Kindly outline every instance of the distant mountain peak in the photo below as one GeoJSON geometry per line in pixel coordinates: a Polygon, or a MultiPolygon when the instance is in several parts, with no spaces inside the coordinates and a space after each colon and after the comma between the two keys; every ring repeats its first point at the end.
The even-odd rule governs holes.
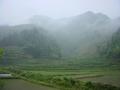
{"type": "Polygon", "coordinates": [[[49,21],[50,19],[51,21],[51,18],[47,16],[40,15],[36,15],[32,17],[32,19],[31,17],[29,21],[32,23],[36,24],[44,22],[45,23],[49,21]]]}
{"type": "Polygon", "coordinates": [[[94,15],[95,13],[91,11],[88,11],[82,14],[86,15],[94,15]]]}
{"type": "Polygon", "coordinates": [[[109,21],[110,19],[108,16],[102,13],[95,13],[91,11],[88,11],[84,13],[74,17],[74,21],[75,20],[78,22],[84,23],[82,22],[87,23],[94,23],[99,22],[97,23],[102,22],[109,21]]]}
{"type": "Polygon", "coordinates": [[[103,17],[107,19],[110,19],[108,16],[102,13],[96,13],[96,15],[103,18],[103,17]]]}
{"type": "Polygon", "coordinates": [[[102,18],[106,19],[110,19],[108,16],[102,13],[95,13],[91,11],[88,11],[80,15],[81,16],[93,18],[92,17],[102,18]]]}
{"type": "Polygon", "coordinates": [[[84,17],[94,17],[95,15],[95,13],[91,11],[88,11],[84,13],[79,15],[81,18],[81,16],[84,17]]]}

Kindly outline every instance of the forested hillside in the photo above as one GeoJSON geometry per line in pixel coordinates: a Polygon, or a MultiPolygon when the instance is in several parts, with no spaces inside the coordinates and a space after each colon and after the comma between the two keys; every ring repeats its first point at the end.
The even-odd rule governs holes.
{"type": "Polygon", "coordinates": [[[106,58],[111,58],[120,59],[120,27],[115,33],[114,32],[112,36],[109,40],[109,41],[106,42],[102,45],[100,47],[98,51],[100,50],[100,55],[103,56],[108,57],[106,58]]]}
{"type": "MultiPolygon", "coordinates": [[[[16,62],[16,59],[17,60],[21,61],[16,63],[21,63],[21,62],[25,63],[25,61],[30,62],[35,62],[37,63],[39,59],[44,59],[43,58],[49,59],[53,59],[51,58],[58,59],[60,62],[60,59],[65,59],[70,60],[67,58],[73,59],[72,62],[77,62],[72,58],[78,58],[76,59],[82,58],[86,58],[91,62],[90,58],[97,58],[95,57],[104,58],[120,58],[120,29],[118,30],[119,26],[120,27],[119,23],[119,19],[112,19],[105,15],[101,13],[94,13],[89,11],[80,15],[75,16],[67,18],[59,19],[57,20],[49,18],[45,16],[35,16],[29,20],[28,24],[24,24],[13,26],[0,26],[0,46],[1,48],[5,48],[4,59],[4,63],[6,59],[7,63],[9,61],[16,62]],[[36,62],[35,59],[38,59],[36,62]]],[[[78,60],[81,61],[81,60],[82,59],[78,60]]]]}
{"type": "Polygon", "coordinates": [[[0,42],[0,47],[5,48],[5,53],[12,52],[10,53],[14,52],[13,56],[14,58],[17,53],[20,54],[17,56],[21,56],[21,55],[25,57],[29,55],[30,57],[37,58],[59,58],[60,56],[60,51],[58,46],[56,42],[53,38],[49,36],[49,33],[45,30],[39,27],[32,27],[28,30],[27,30],[28,28],[21,29],[20,32],[18,29],[23,27],[24,26],[19,26],[21,27],[17,27],[17,29],[15,29],[15,27],[11,27],[16,30],[14,32],[14,29],[13,31],[11,30],[12,33],[10,33],[6,36],[1,39],[0,42]]]}
{"type": "Polygon", "coordinates": [[[101,42],[105,41],[105,42],[109,40],[114,32],[116,32],[116,31],[120,25],[119,22],[120,22],[119,19],[112,19],[107,16],[107,15],[100,13],[96,13],[89,11],[79,15],[77,15],[72,17],[60,19],[54,19],[46,17],[41,16],[33,17],[31,21],[31,18],[29,24],[34,24],[35,26],[39,26],[45,28],[49,33],[50,31],[51,36],[53,36],[56,41],[57,42],[61,49],[62,55],[64,57],[86,57],[86,56],[90,57],[95,55],[96,56],[97,51],[97,47],[101,42]]]}

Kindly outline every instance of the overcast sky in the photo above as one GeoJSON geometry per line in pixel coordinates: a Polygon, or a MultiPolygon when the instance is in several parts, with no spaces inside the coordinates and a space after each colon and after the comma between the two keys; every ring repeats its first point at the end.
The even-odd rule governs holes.
{"type": "Polygon", "coordinates": [[[0,24],[18,24],[22,23],[26,20],[34,15],[45,15],[54,18],[60,18],[73,16],[81,14],[87,11],[92,11],[96,13],[99,12],[103,13],[107,15],[112,18],[116,18],[116,17],[120,16],[120,0],[0,0],[0,24]]]}

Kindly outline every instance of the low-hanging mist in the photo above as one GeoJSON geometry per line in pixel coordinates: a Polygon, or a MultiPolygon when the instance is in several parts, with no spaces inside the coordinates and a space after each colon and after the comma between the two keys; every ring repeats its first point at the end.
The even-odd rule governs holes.
{"type": "Polygon", "coordinates": [[[59,19],[54,19],[44,16],[35,16],[29,19],[27,24],[23,24],[14,26],[0,26],[0,47],[1,47],[5,48],[5,57],[7,58],[16,60],[16,58],[22,59],[24,62],[24,59],[41,58],[52,58],[56,59],[67,58],[78,58],[105,57],[109,57],[112,52],[113,57],[115,57],[119,58],[119,53],[120,55],[119,48],[119,35],[115,34],[115,33],[119,32],[120,23],[120,19],[119,18],[113,19],[109,18],[107,15],[100,13],[94,13],[90,11],[89,11],[79,15],[67,18],[59,19]],[[110,43],[116,43],[113,48],[110,43]],[[113,42],[113,37],[117,37],[116,38],[113,42]]]}

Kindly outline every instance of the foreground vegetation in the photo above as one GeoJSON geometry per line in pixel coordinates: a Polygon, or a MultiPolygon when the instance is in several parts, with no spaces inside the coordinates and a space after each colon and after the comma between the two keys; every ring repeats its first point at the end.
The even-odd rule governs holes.
{"type": "Polygon", "coordinates": [[[24,70],[20,70],[10,69],[11,72],[15,74],[14,75],[19,77],[25,80],[31,81],[31,82],[39,84],[46,85],[51,87],[55,87],[60,89],[63,90],[120,90],[120,88],[110,85],[106,84],[96,83],[88,81],[84,81],[83,83],[82,78],[93,77],[100,77],[103,75],[100,72],[96,73],[92,72],[94,73],[92,74],[88,71],[85,72],[84,70],[82,71],[77,70],[78,71],[80,72],[76,72],[76,70],[72,70],[74,71],[65,70],[59,71],[60,70],[55,70],[51,71],[53,70],[49,71],[51,70],[46,71],[48,70],[40,71],[36,71],[24,70]],[[78,79],[81,78],[81,80],[78,79]]]}
{"type": "Polygon", "coordinates": [[[71,60],[73,59],[66,60],[62,59],[64,60],[45,59],[41,60],[33,59],[35,60],[28,60],[31,62],[24,61],[23,64],[21,59],[21,64],[17,64],[15,60],[13,63],[13,66],[8,65],[10,66],[9,67],[4,69],[1,69],[1,71],[6,71],[11,73],[16,77],[18,77],[24,80],[25,80],[38,84],[53,87],[63,90],[120,90],[120,88],[118,88],[120,85],[119,78],[120,75],[119,60],[113,61],[112,59],[108,61],[104,58],[101,58],[101,60],[96,58],[88,58],[90,59],[84,58],[79,58],[77,59],[71,60]],[[104,62],[105,61],[107,62],[104,62]],[[110,82],[112,83],[109,83],[110,82]]]}
{"type": "Polygon", "coordinates": [[[2,89],[4,85],[4,81],[0,79],[0,90],[2,89]]]}
{"type": "MultiPolygon", "coordinates": [[[[44,85],[57,88],[63,90],[120,90],[119,85],[120,87],[120,84],[118,80],[120,79],[120,69],[119,65],[120,65],[117,61],[118,60],[114,61],[111,59],[110,58],[108,62],[107,59],[103,58],[97,59],[99,58],[88,58],[90,59],[84,58],[71,60],[73,59],[63,59],[59,60],[55,59],[41,59],[43,60],[38,59],[34,59],[27,63],[24,60],[24,62],[19,64],[14,61],[13,62],[14,64],[10,66],[8,64],[9,68],[5,68],[6,71],[11,73],[16,77],[20,78],[24,80],[30,81],[30,82],[42,85],[44,85]],[[102,79],[99,80],[99,78],[105,77],[103,81],[101,81],[102,79]],[[111,76],[110,78],[108,77],[111,76]],[[113,83],[108,83],[111,82],[113,83]]],[[[22,60],[20,61],[19,59],[20,63],[22,60]]],[[[4,72],[4,69],[3,70],[4,72]]]]}

